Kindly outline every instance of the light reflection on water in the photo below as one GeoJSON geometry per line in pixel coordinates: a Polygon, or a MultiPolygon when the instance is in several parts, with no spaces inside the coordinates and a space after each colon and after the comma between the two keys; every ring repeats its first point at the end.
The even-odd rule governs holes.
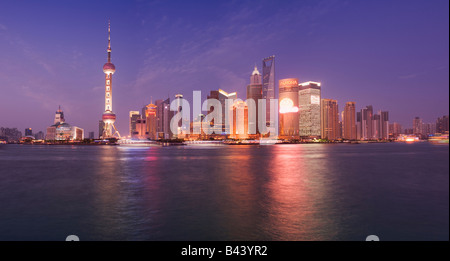
{"type": "Polygon", "coordinates": [[[99,146],[8,146],[0,151],[0,200],[2,207],[0,214],[0,240],[60,240],[71,234],[76,234],[83,240],[362,240],[369,234],[379,235],[382,239],[399,240],[448,240],[448,170],[448,147],[426,144],[377,144],[345,145],[314,144],[259,146],[243,146],[203,147],[197,146],[134,148],[99,146]]]}

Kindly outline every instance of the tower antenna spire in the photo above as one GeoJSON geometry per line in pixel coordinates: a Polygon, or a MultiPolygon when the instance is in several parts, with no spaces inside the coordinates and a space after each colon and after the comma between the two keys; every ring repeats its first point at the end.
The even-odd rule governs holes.
{"type": "Polygon", "coordinates": [[[111,61],[111,50],[110,35],[110,20],[108,20],[108,50],[107,48],[108,56],[108,63],[112,62],[111,61]]]}

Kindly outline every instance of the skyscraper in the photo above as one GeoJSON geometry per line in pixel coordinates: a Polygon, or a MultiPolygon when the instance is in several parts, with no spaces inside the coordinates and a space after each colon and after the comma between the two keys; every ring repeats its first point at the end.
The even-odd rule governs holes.
{"type": "Polygon", "coordinates": [[[111,55],[110,32],[110,24],[108,24],[108,42],[107,55],[108,53],[107,63],[105,63],[103,67],[103,71],[105,74],[105,111],[102,116],[102,119],[104,123],[104,128],[102,131],[102,138],[110,138],[117,134],[120,138],[120,135],[116,129],[114,125],[116,120],[116,116],[113,112],[112,108],[112,76],[115,72],[115,65],[111,61],[111,55]]]}
{"type": "Polygon", "coordinates": [[[170,122],[173,115],[173,113],[170,109],[170,98],[165,99],[167,100],[158,100],[155,102],[156,108],[156,125],[157,139],[168,139],[172,138],[172,133],[170,130],[170,122]]]}
{"type": "Polygon", "coordinates": [[[266,126],[272,125],[277,127],[279,125],[273,121],[271,125],[270,122],[271,121],[270,117],[270,99],[275,99],[275,63],[275,57],[274,55],[267,58],[263,59],[263,64],[262,68],[263,72],[262,81],[263,81],[262,86],[262,98],[265,99],[266,105],[266,126]]]}
{"type": "MultiPolygon", "coordinates": [[[[226,134],[230,134],[230,130],[226,127],[226,113],[231,114],[231,112],[232,108],[227,108],[231,111],[226,112],[226,103],[227,99],[231,100],[231,106],[237,98],[237,94],[236,92],[228,93],[221,89],[217,90],[210,91],[210,95],[207,96],[207,99],[215,99],[219,101],[221,105],[222,119],[222,124],[220,125],[213,121],[214,125],[215,123],[215,128],[213,129],[214,133],[219,135],[226,134]]],[[[208,114],[213,112],[213,110],[215,110],[214,106],[211,107],[213,108],[208,111],[208,114]]],[[[209,109],[209,104],[208,107],[209,109]]]]}
{"type": "Polygon", "coordinates": [[[141,118],[139,111],[130,111],[129,114],[129,134],[131,138],[136,131],[136,124],[137,120],[141,118]]]}
{"type": "Polygon", "coordinates": [[[299,84],[298,100],[299,102],[299,135],[304,138],[320,138],[321,136],[321,83],[309,81],[299,84]]]}
{"type": "Polygon", "coordinates": [[[299,87],[297,78],[288,78],[286,79],[279,80],[279,101],[280,123],[280,136],[286,138],[291,138],[299,136],[299,110],[298,97],[299,87]]]}
{"type": "Polygon", "coordinates": [[[153,140],[157,139],[157,119],[156,115],[157,111],[157,106],[152,103],[149,104],[143,107],[142,112],[143,112],[142,116],[146,121],[146,132],[148,132],[148,137],[153,140]]]}
{"type": "Polygon", "coordinates": [[[389,124],[389,130],[390,136],[391,134],[393,138],[396,138],[398,135],[403,133],[402,127],[400,123],[395,122],[391,124],[389,124]]]}
{"type": "Polygon", "coordinates": [[[436,122],[436,132],[439,133],[443,133],[447,131],[449,131],[449,117],[450,116],[446,115],[442,117],[439,117],[436,122]]]}
{"type": "Polygon", "coordinates": [[[258,128],[258,116],[259,118],[258,109],[258,101],[263,98],[262,97],[262,89],[261,76],[255,65],[255,67],[250,78],[250,83],[247,87],[247,100],[253,99],[255,103],[255,112],[251,111],[251,108],[249,108],[249,115],[255,116],[254,117],[249,117],[249,128],[252,129],[256,130],[256,133],[259,133],[258,128]]]}
{"type": "Polygon", "coordinates": [[[422,135],[423,133],[422,127],[423,123],[421,118],[419,117],[415,117],[413,120],[413,134],[418,135],[422,135]]]}
{"type": "Polygon", "coordinates": [[[232,120],[232,127],[233,125],[230,135],[231,138],[240,139],[244,139],[248,138],[248,107],[246,103],[240,100],[236,100],[233,105],[232,112],[233,117],[229,120],[232,120]]]}
{"type": "Polygon", "coordinates": [[[357,138],[356,131],[356,120],[355,115],[356,109],[355,102],[347,102],[344,109],[343,118],[343,138],[347,140],[354,140],[357,138]]]}
{"type": "Polygon", "coordinates": [[[369,105],[362,109],[359,116],[360,124],[357,126],[361,126],[359,131],[360,135],[360,139],[365,140],[369,140],[373,139],[373,109],[372,105],[369,105]]]}
{"type": "Polygon", "coordinates": [[[322,139],[334,140],[338,138],[338,130],[339,120],[338,109],[338,105],[336,100],[328,99],[322,99],[321,110],[321,133],[322,139]]]}
{"type": "Polygon", "coordinates": [[[377,140],[381,139],[381,127],[380,129],[381,123],[381,118],[379,114],[374,114],[372,117],[372,138],[373,140],[377,140]]]}
{"type": "Polygon", "coordinates": [[[389,112],[387,111],[381,111],[379,112],[380,118],[380,139],[385,140],[389,139],[389,112]]]}

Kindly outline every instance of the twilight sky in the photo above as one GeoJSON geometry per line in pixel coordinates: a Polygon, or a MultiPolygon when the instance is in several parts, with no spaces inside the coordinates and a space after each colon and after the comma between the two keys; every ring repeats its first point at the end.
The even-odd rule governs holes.
{"type": "Polygon", "coordinates": [[[426,122],[434,122],[438,116],[449,115],[449,0],[409,0],[369,1],[353,0],[209,1],[58,1],[5,1],[0,4],[0,127],[33,128],[34,133],[52,124],[55,110],[61,105],[68,123],[98,133],[98,122],[104,110],[104,75],[101,69],[107,58],[107,22],[111,19],[112,62],[117,66],[113,79],[113,109],[118,118],[116,124],[122,135],[128,135],[128,111],[140,109],[151,101],[180,93],[190,100],[193,90],[201,90],[203,98],[212,90],[220,88],[228,92],[237,91],[239,98],[246,98],[246,86],[255,63],[261,72],[262,58],[276,55],[276,80],[293,77],[303,81],[322,81],[322,98],[338,99],[340,112],[347,101],[355,101],[358,110],[367,105],[373,105],[375,110],[389,110],[391,122],[397,121],[407,127],[411,126],[413,117],[419,116],[426,122]]]}

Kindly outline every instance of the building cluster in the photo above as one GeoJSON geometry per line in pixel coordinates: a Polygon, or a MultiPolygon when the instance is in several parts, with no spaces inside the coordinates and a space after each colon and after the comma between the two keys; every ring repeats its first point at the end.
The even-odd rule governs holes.
{"type": "Polygon", "coordinates": [[[418,136],[421,139],[426,139],[431,136],[438,134],[444,134],[449,132],[449,115],[445,115],[437,119],[435,123],[426,123],[419,117],[415,117],[412,122],[412,128],[402,129],[402,126],[398,123],[392,123],[389,127],[389,131],[393,138],[395,138],[402,134],[418,136]]]}
{"type": "MultiPolygon", "coordinates": [[[[193,120],[188,125],[180,123],[173,133],[170,128],[170,121],[176,111],[170,111],[170,98],[146,105],[141,111],[130,111],[129,120],[129,134],[130,138],[170,139],[174,138],[191,139],[256,139],[277,128],[278,138],[286,140],[360,140],[384,140],[389,139],[389,113],[385,111],[374,112],[372,106],[367,106],[356,113],[356,102],[346,102],[343,112],[339,112],[338,101],[331,99],[322,99],[321,90],[322,86],[320,82],[309,81],[299,82],[298,78],[290,78],[278,80],[278,110],[275,118],[271,112],[271,99],[275,99],[276,88],[275,79],[275,56],[263,59],[261,75],[256,65],[250,77],[250,82],[246,88],[246,100],[238,99],[237,92],[227,92],[221,89],[211,91],[207,97],[208,101],[206,114],[194,115],[193,120]],[[205,133],[202,127],[202,122],[208,115],[212,114],[217,106],[221,106],[221,119],[212,120],[210,125],[214,126],[212,133],[205,133]],[[258,108],[265,103],[265,110],[258,108]],[[196,132],[192,131],[197,128],[202,131],[196,132]],[[261,131],[261,125],[266,131],[261,131]],[[226,103],[231,101],[228,108],[226,103]],[[209,104],[211,99],[215,100],[209,104]],[[226,108],[230,110],[225,113],[226,108]],[[262,99],[263,103],[258,102],[262,99]],[[227,113],[230,117],[226,118],[227,113]],[[218,100],[219,104],[215,104],[218,100]]],[[[177,93],[175,100],[178,108],[182,107],[180,102],[183,96],[177,93]]]]}

